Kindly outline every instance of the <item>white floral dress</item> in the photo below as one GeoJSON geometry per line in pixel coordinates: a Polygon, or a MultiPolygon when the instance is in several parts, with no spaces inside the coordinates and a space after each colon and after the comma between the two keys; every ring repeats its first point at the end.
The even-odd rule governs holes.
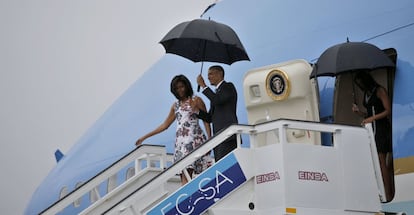
{"type": "MultiPolygon", "coordinates": [[[[199,124],[199,120],[194,112],[190,106],[189,101],[187,101],[180,105],[179,100],[175,104],[175,114],[177,123],[176,134],[176,139],[175,143],[174,162],[179,160],[191,152],[195,149],[203,144],[206,140],[206,136],[201,128],[199,124]]],[[[196,161],[190,166],[187,168],[192,168],[196,174],[200,173],[211,165],[212,159],[210,155],[205,155],[196,161]]]]}

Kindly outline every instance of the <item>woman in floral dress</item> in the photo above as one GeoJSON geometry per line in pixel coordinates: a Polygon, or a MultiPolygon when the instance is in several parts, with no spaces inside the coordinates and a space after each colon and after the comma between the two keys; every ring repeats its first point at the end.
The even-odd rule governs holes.
{"type": "MultiPolygon", "coordinates": [[[[144,140],[165,130],[176,120],[177,122],[175,147],[174,152],[174,162],[178,161],[198,147],[202,145],[207,139],[211,137],[211,132],[210,123],[204,122],[205,130],[206,128],[207,137],[200,126],[196,115],[193,111],[190,105],[190,102],[196,104],[197,108],[206,111],[205,104],[200,97],[193,96],[193,90],[190,81],[183,75],[176,75],[171,82],[171,92],[178,100],[171,106],[170,111],[166,119],[162,124],[152,131],[143,136],[136,141],[136,146],[141,145],[144,140]]],[[[211,165],[212,159],[208,153],[186,168],[191,178],[193,173],[197,173],[198,174],[211,165]]],[[[181,175],[181,181],[183,185],[187,183],[187,179],[183,171],[181,175]]]]}

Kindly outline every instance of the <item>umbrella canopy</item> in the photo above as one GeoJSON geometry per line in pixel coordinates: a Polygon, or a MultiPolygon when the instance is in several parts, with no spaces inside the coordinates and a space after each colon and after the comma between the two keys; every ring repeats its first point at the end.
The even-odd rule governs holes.
{"type": "Polygon", "coordinates": [[[160,42],[164,47],[167,53],[170,53],[182,56],[194,62],[201,62],[205,61],[222,63],[230,65],[237,61],[246,60],[250,60],[242,44],[234,30],[228,26],[211,20],[195,19],[195,20],[184,22],[179,24],[169,31],[166,35],[160,42]]]}
{"type": "Polygon", "coordinates": [[[312,78],[316,76],[335,76],[344,72],[347,72],[359,70],[371,70],[379,68],[394,67],[396,66],[390,59],[382,50],[375,46],[371,44],[362,42],[346,42],[331,47],[325,50],[319,58],[313,69],[313,70],[310,76],[312,78]]]}

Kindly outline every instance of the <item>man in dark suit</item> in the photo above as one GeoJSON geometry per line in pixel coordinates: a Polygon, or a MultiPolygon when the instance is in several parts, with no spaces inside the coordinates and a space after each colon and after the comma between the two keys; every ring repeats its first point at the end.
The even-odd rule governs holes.
{"type": "MultiPolygon", "coordinates": [[[[200,74],[197,78],[198,85],[202,88],[202,92],[210,101],[210,108],[208,112],[205,112],[199,109],[198,117],[203,120],[208,122],[212,122],[214,134],[226,128],[232,124],[239,123],[236,115],[237,97],[236,89],[232,83],[224,81],[224,69],[220,66],[216,65],[210,67],[208,71],[208,79],[211,85],[215,86],[216,90],[214,91],[207,87],[202,76],[200,74]]],[[[215,162],[219,160],[237,147],[237,140],[236,135],[233,135],[216,147],[214,149],[215,162]]]]}

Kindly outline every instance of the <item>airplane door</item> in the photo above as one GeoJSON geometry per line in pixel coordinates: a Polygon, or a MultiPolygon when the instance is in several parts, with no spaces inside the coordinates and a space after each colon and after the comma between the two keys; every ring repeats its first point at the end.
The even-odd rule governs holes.
{"type": "MultiPolygon", "coordinates": [[[[366,111],[362,104],[364,94],[354,82],[355,73],[348,72],[339,75],[336,77],[333,103],[333,123],[360,126],[363,119],[362,117],[352,111],[352,105],[357,104],[358,108],[363,111],[366,112],[366,111]]],[[[388,69],[384,68],[370,71],[369,74],[374,78],[376,82],[387,90],[392,108],[393,101],[392,103],[394,85],[395,69],[388,69]]],[[[387,201],[390,201],[394,195],[394,178],[392,152],[386,154],[387,169],[390,174],[389,181],[389,185],[385,185],[387,180],[384,180],[384,185],[389,187],[388,192],[386,188],[387,196],[387,201]]],[[[395,49],[391,48],[389,49],[383,50],[390,58],[395,64],[396,62],[397,54],[395,49]]],[[[388,134],[392,137],[392,123],[390,123],[391,127],[389,130],[390,134],[388,134]]],[[[392,109],[389,118],[390,122],[392,122],[392,109]]],[[[390,140],[392,146],[392,138],[390,140]]]]}
{"type": "MultiPolygon", "coordinates": [[[[311,121],[319,121],[319,116],[317,92],[314,79],[310,80],[309,78],[312,68],[306,60],[298,59],[250,70],[245,74],[243,86],[245,102],[248,115],[249,124],[255,124],[277,119],[284,118],[311,121]]],[[[293,142],[305,142],[317,145],[321,145],[321,138],[319,132],[291,130],[287,131],[287,140],[293,142]]],[[[265,144],[278,142],[278,138],[274,133],[270,132],[268,134],[260,136],[258,142],[265,144]]]]}

